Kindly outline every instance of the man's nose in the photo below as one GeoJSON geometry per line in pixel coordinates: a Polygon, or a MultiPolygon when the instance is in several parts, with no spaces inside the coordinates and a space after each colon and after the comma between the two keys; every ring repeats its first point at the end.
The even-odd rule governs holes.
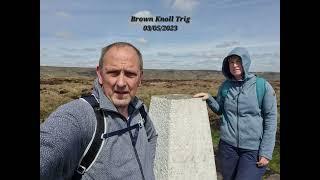
{"type": "Polygon", "coordinates": [[[126,84],[125,79],[124,73],[120,73],[120,74],[117,81],[117,86],[120,87],[125,87],[126,84]]]}

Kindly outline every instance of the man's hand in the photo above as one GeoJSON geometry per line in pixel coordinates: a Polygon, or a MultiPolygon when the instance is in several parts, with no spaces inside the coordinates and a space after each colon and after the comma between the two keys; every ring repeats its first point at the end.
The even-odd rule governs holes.
{"type": "Polygon", "coordinates": [[[261,157],[260,155],[259,160],[256,164],[258,165],[258,167],[266,166],[269,162],[270,161],[266,158],[262,156],[261,157]]]}
{"type": "Polygon", "coordinates": [[[208,93],[204,93],[203,92],[196,94],[192,97],[197,98],[201,97],[203,101],[204,100],[207,100],[209,97],[208,93]]]}

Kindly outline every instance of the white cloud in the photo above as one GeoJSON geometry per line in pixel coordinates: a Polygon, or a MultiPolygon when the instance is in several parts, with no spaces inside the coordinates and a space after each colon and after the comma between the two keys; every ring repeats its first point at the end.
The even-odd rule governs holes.
{"type": "Polygon", "coordinates": [[[72,33],[70,32],[64,31],[60,31],[62,32],[56,32],[55,35],[57,38],[68,39],[70,39],[72,37],[72,33]]]}
{"type": "Polygon", "coordinates": [[[160,59],[160,57],[173,58],[185,58],[183,59],[190,58],[197,59],[197,61],[202,61],[211,60],[215,61],[220,60],[223,58],[224,54],[219,52],[216,52],[212,50],[204,50],[206,51],[200,50],[186,50],[183,52],[177,52],[173,50],[174,51],[166,51],[168,52],[161,51],[156,54],[160,59]]]}
{"type": "Polygon", "coordinates": [[[129,23],[133,24],[144,25],[152,25],[157,24],[153,21],[155,21],[155,17],[150,11],[146,10],[141,10],[143,11],[140,11],[136,13],[129,17],[129,23]],[[135,18],[139,18],[140,19],[135,19],[135,18]]]}
{"type": "Polygon", "coordinates": [[[46,53],[40,52],[40,57],[47,57],[48,55],[46,53]]]}
{"type": "Polygon", "coordinates": [[[146,10],[141,10],[143,11],[140,11],[134,14],[133,16],[140,17],[152,17],[153,16],[150,11],[146,10]]]}
{"type": "MultiPolygon", "coordinates": [[[[243,7],[247,7],[251,5],[262,4],[262,3],[266,3],[270,4],[270,1],[268,0],[244,0],[240,1],[228,0],[219,0],[217,1],[210,1],[208,2],[210,6],[212,6],[216,8],[230,8],[239,7],[239,8],[243,7]]],[[[275,2],[277,2],[276,0],[275,2]]]]}
{"type": "Polygon", "coordinates": [[[174,54],[167,52],[158,52],[157,55],[160,56],[173,56],[174,54]]]}
{"type": "Polygon", "coordinates": [[[59,11],[55,13],[56,15],[64,18],[69,18],[72,16],[68,13],[63,11],[59,11]]]}
{"type": "Polygon", "coordinates": [[[176,9],[180,11],[191,11],[199,4],[199,0],[174,0],[173,5],[172,3],[172,8],[176,9]]]}
{"type": "Polygon", "coordinates": [[[240,43],[236,41],[232,41],[228,42],[224,42],[220,44],[218,44],[217,43],[216,48],[222,48],[231,47],[235,45],[239,45],[240,43]]]}
{"type": "Polygon", "coordinates": [[[280,58],[280,54],[277,52],[269,52],[267,53],[255,53],[251,55],[252,58],[261,59],[276,58],[280,58]]]}
{"type": "Polygon", "coordinates": [[[245,42],[236,40],[237,41],[228,40],[228,41],[198,43],[190,44],[157,44],[142,50],[146,52],[145,55],[146,64],[145,62],[145,68],[176,69],[202,69],[221,70],[221,65],[224,57],[232,50],[233,46],[241,44],[241,46],[245,47],[250,46],[248,48],[252,61],[250,71],[269,71],[280,72],[280,57],[279,48],[276,42],[252,43],[245,42]],[[272,65],[270,66],[264,66],[266,65],[272,65]],[[262,49],[263,51],[259,50],[262,49]]]}
{"type": "Polygon", "coordinates": [[[81,50],[91,52],[96,52],[98,50],[95,48],[84,48],[81,50]]]}
{"type": "Polygon", "coordinates": [[[145,44],[149,42],[144,38],[138,38],[137,41],[138,42],[142,44],[145,44]]]}
{"type": "MultiPolygon", "coordinates": [[[[269,71],[280,72],[280,51],[279,42],[265,41],[263,43],[251,42],[240,40],[209,41],[194,43],[153,43],[151,47],[147,45],[151,43],[146,38],[142,36],[134,38],[126,36],[126,40],[131,38],[131,43],[136,43],[144,57],[144,67],[147,69],[198,69],[221,70],[222,59],[229,53],[232,47],[218,48],[215,46],[232,42],[239,42],[244,47],[248,49],[252,61],[250,71],[254,72],[261,71],[269,71]]],[[[109,44],[109,42],[101,42],[97,45],[93,45],[91,38],[89,42],[68,41],[63,43],[58,39],[54,40],[60,43],[53,45],[60,48],[54,48],[52,44],[40,48],[40,54],[41,64],[44,64],[58,66],[68,66],[91,67],[96,66],[100,54],[99,49],[101,45],[109,44]]],[[[102,41],[100,38],[96,41],[102,41]]]]}
{"type": "Polygon", "coordinates": [[[79,58],[79,59],[83,57],[82,55],[76,54],[65,54],[61,55],[62,58],[66,58],[75,59],[79,58]]]}

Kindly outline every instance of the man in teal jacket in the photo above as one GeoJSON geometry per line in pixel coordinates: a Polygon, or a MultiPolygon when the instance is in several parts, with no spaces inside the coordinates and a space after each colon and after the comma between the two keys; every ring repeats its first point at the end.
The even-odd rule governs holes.
{"type": "Polygon", "coordinates": [[[233,179],[242,180],[255,180],[261,179],[266,170],[266,166],[272,158],[272,154],[275,146],[275,137],[277,125],[277,104],[275,92],[269,83],[265,80],[265,93],[262,100],[261,109],[260,109],[257,96],[256,85],[256,76],[248,71],[251,63],[250,57],[248,51],[244,48],[238,47],[233,49],[223,61],[222,70],[229,88],[227,94],[224,96],[221,95],[222,86],[220,86],[216,99],[207,93],[198,93],[193,97],[202,97],[207,103],[211,110],[221,116],[220,129],[219,156],[221,164],[222,174],[225,180],[233,179]]]}

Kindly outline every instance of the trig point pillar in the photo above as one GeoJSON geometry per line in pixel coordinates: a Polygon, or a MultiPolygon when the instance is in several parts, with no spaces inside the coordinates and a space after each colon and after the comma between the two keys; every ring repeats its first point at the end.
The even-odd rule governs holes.
{"type": "Polygon", "coordinates": [[[152,96],[149,110],[150,116],[158,133],[157,150],[156,152],[154,168],[156,180],[217,180],[216,169],[210,129],[206,102],[201,100],[201,98],[192,98],[191,95],[173,94],[168,95],[152,96]]]}

